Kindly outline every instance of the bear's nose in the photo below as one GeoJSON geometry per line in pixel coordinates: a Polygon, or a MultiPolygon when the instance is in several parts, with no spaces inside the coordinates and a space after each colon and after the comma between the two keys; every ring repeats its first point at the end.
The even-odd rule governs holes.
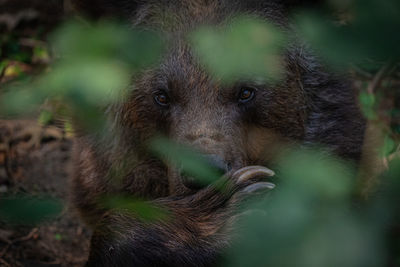
{"type": "MultiPolygon", "coordinates": [[[[202,154],[201,156],[209,165],[211,167],[215,169],[219,172],[221,176],[232,169],[231,164],[230,164],[224,160],[221,156],[214,154],[202,154]]],[[[183,176],[183,182],[185,186],[193,190],[198,190],[203,188],[207,186],[208,184],[203,181],[200,181],[192,177],[183,176]]]]}

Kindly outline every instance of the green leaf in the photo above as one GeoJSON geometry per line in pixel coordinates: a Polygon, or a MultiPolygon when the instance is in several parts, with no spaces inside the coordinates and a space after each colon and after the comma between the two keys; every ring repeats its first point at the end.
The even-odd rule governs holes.
{"type": "Polygon", "coordinates": [[[4,93],[0,100],[0,110],[2,114],[9,115],[15,115],[28,114],[34,111],[44,100],[46,96],[42,93],[35,90],[32,85],[32,88],[26,87],[14,87],[9,88],[8,92],[4,93]]]}
{"type": "Polygon", "coordinates": [[[382,247],[375,242],[381,233],[379,227],[359,215],[359,211],[350,210],[354,200],[351,196],[355,174],[353,170],[336,159],[329,157],[326,152],[308,149],[293,151],[282,156],[280,166],[277,172],[281,180],[277,186],[266,199],[256,201],[250,204],[237,222],[233,245],[229,247],[225,266],[291,266],[308,267],[331,266],[359,267],[364,266],[380,266],[383,253],[382,247]]]}
{"type": "Polygon", "coordinates": [[[40,114],[38,119],[38,123],[42,125],[48,125],[51,121],[53,118],[53,113],[51,111],[47,110],[43,110],[40,114]]]}
{"type": "Polygon", "coordinates": [[[48,62],[50,60],[50,56],[48,51],[45,47],[39,46],[35,46],[33,52],[33,56],[35,60],[38,60],[44,62],[48,62]]]}
{"type": "Polygon", "coordinates": [[[10,61],[6,59],[1,61],[0,62],[0,73],[2,73],[7,66],[8,66],[9,62],[10,61]]]}
{"type": "Polygon", "coordinates": [[[327,155],[323,151],[313,150],[299,150],[285,155],[285,157],[282,161],[281,173],[282,177],[285,177],[285,181],[290,181],[291,184],[297,187],[297,190],[305,190],[307,195],[325,199],[328,201],[338,199],[342,199],[346,196],[348,196],[352,189],[352,182],[351,177],[355,171],[340,160],[327,155]]]}
{"type": "Polygon", "coordinates": [[[204,27],[194,32],[190,38],[191,44],[201,60],[212,74],[228,83],[238,79],[271,80],[278,80],[282,72],[282,68],[281,54],[283,51],[285,40],[283,33],[273,26],[267,23],[263,20],[247,17],[240,17],[232,20],[227,26],[219,28],[204,27]]]}
{"type": "Polygon", "coordinates": [[[390,136],[386,135],[384,139],[384,142],[380,152],[381,157],[386,157],[391,154],[394,150],[396,146],[396,143],[390,136]]]}
{"type": "Polygon", "coordinates": [[[54,235],[54,239],[58,241],[61,241],[63,239],[62,235],[57,233],[57,234],[54,235]]]}
{"type": "Polygon", "coordinates": [[[160,206],[150,202],[134,198],[130,196],[120,195],[115,195],[113,196],[104,198],[100,201],[105,207],[109,209],[116,210],[127,215],[146,221],[159,220],[166,220],[169,216],[169,212],[160,206]]]}
{"type": "Polygon", "coordinates": [[[131,68],[139,69],[153,63],[160,58],[160,54],[163,49],[163,43],[160,34],[153,31],[143,30],[132,30],[127,27],[110,23],[102,23],[92,26],[80,24],[76,23],[68,23],[57,32],[53,37],[55,50],[61,55],[65,57],[69,60],[77,60],[81,62],[85,62],[89,60],[112,59],[116,59],[130,65],[131,68]]]}
{"type": "Polygon", "coordinates": [[[169,163],[182,170],[182,172],[198,180],[196,181],[202,184],[207,185],[214,182],[220,178],[223,174],[216,168],[210,165],[210,164],[204,156],[187,147],[173,142],[165,138],[158,137],[152,140],[149,145],[149,149],[155,154],[169,163]]]}
{"type": "Polygon", "coordinates": [[[359,95],[359,100],[361,105],[361,109],[365,117],[371,120],[373,120],[377,118],[377,116],[375,108],[376,104],[376,100],[375,95],[365,92],[361,92],[359,95]]]}
{"type": "Polygon", "coordinates": [[[18,195],[14,196],[2,196],[0,199],[0,220],[13,224],[20,224],[24,225],[35,224],[39,223],[45,220],[52,219],[59,215],[63,208],[62,202],[57,199],[49,197],[37,197],[26,195],[18,195]]]}
{"type": "Polygon", "coordinates": [[[354,0],[348,9],[337,12],[338,13],[342,12],[350,18],[346,23],[337,23],[338,19],[330,16],[324,15],[320,12],[306,10],[298,13],[295,24],[302,37],[306,39],[318,53],[340,70],[343,70],[343,66],[350,63],[365,66],[371,65],[370,60],[381,61],[395,60],[400,58],[400,49],[398,45],[400,41],[400,35],[396,33],[400,27],[400,2],[396,0],[377,1],[375,0],[354,0]]]}

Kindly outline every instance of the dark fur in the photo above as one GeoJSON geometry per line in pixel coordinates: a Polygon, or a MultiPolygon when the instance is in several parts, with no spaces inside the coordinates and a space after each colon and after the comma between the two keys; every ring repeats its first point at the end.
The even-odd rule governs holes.
{"type": "Polygon", "coordinates": [[[218,155],[231,165],[233,170],[250,165],[268,165],[283,143],[322,144],[332,153],[357,162],[360,157],[365,124],[358,110],[353,91],[343,79],[328,73],[300,42],[294,43],[288,49],[285,60],[286,75],[284,81],[275,86],[257,85],[257,94],[253,102],[246,107],[238,105],[235,101],[239,85],[227,87],[217,82],[203,70],[185,41],[185,34],[203,24],[221,24],[227,19],[243,13],[261,16],[277,25],[286,31],[290,31],[283,5],[273,1],[192,0],[174,1],[153,0],[145,1],[109,1],[107,6],[105,0],[76,1],[79,7],[89,10],[96,5],[93,15],[122,15],[129,19],[130,23],[163,31],[170,37],[169,49],[160,66],[143,72],[135,81],[135,88],[126,100],[110,112],[115,118],[115,124],[109,130],[108,136],[113,136],[113,142],[106,138],[104,142],[87,137],[80,140],[77,145],[79,155],[72,190],[75,203],[88,223],[95,228],[88,266],[208,266],[216,263],[223,250],[229,243],[232,222],[235,216],[235,209],[245,185],[229,185],[223,194],[210,187],[195,191],[186,187],[180,175],[149,154],[144,146],[152,136],[161,133],[178,142],[194,146],[205,153],[218,155]],[[145,199],[168,210],[170,214],[169,221],[158,220],[147,223],[117,211],[100,209],[98,200],[105,196],[120,192],[145,199]],[[172,101],[169,108],[161,108],[154,103],[153,94],[159,87],[169,90],[172,101]],[[115,182],[113,173],[118,173],[120,183],[115,182]]]}

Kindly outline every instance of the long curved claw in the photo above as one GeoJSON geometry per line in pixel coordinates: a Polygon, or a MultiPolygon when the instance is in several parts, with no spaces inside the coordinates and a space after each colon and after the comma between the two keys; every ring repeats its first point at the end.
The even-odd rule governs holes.
{"type": "MultiPolygon", "coordinates": [[[[275,174],[273,171],[263,166],[248,166],[240,169],[234,172],[233,177],[237,182],[237,183],[241,183],[253,178],[263,176],[274,176],[275,174]]],[[[268,183],[270,184],[274,186],[272,183],[268,183]]]]}
{"type": "Polygon", "coordinates": [[[245,193],[252,193],[262,191],[266,191],[271,190],[275,188],[275,184],[268,182],[259,182],[252,184],[244,188],[243,191],[245,193]]]}

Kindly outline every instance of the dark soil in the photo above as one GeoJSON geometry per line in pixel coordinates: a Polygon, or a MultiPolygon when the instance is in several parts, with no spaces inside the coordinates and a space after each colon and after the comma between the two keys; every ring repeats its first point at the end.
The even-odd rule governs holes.
{"type": "Polygon", "coordinates": [[[25,226],[12,225],[4,223],[0,224],[0,266],[83,266],[88,252],[90,234],[73,211],[68,205],[68,177],[70,173],[71,144],[72,140],[64,136],[62,130],[53,126],[47,127],[41,127],[34,121],[0,121],[0,189],[0,195],[17,195],[23,193],[35,196],[47,195],[61,199],[65,205],[63,212],[54,219],[37,225],[25,226]]]}

